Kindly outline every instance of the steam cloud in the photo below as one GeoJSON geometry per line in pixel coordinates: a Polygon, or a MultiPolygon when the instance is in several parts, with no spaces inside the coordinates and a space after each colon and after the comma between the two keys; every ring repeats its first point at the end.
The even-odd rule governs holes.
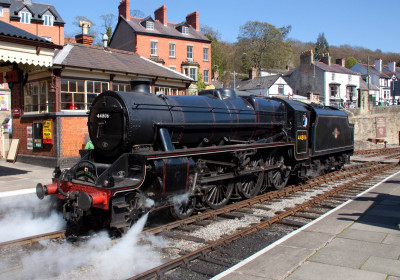
{"type": "MultiPolygon", "coordinates": [[[[78,245],[69,243],[60,244],[56,244],[47,241],[40,242],[47,247],[40,251],[23,256],[21,260],[22,264],[22,271],[18,272],[17,279],[46,279],[54,277],[58,279],[125,279],[145,271],[162,263],[160,255],[152,246],[156,243],[162,244],[162,240],[153,237],[149,238],[147,244],[142,245],[138,244],[139,236],[146,222],[148,215],[144,215],[120,240],[112,240],[106,232],[101,232],[87,241],[78,245]]],[[[0,263],[0,271],[4,269],[0,263]]]]}
{"type": "Polygon", "coordinates": [[[0,199],[0,242],[7,241],[39,234],[60,230],[65,227],[65,222],[60,214],[50,210],[51,206],[51,200],[47,197],[43,200],[38,199],[35,194],[8,197],[0,199]]]}

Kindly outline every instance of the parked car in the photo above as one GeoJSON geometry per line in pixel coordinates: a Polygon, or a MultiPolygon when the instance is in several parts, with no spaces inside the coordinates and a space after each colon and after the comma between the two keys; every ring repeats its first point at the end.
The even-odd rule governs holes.
{"type": "Polygon", "coordinates": [[[12,133],[12,119],[7,117],[7,118],[4,119],[2,123],[2,127],[3,127],[5,133],[8,133],[11,137],[12,133]]]}

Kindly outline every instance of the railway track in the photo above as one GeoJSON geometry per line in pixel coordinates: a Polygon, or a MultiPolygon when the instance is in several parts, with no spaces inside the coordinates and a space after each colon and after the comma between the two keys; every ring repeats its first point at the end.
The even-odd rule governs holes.
{"type": "MultiPolygon", "coordinates": [[[[222,216],[234,218],[239,218],[244,215],[239,213],[232,214],[232,212],[237,211],[241,209],[261,202],[286,196],[304,189],[315,187],[322,183],[345,178],[347,175],[343,171],[359,170],[374,165],[374,162],[367,162],[360,164],[356,164],[352,166],[347,166],[341,171],[334,172],[309,180],[306,185],[292,185],[287,187],[280,191],[272,191],[254,198],[237,202],[220,209],[205,212],[201,214],[193,216],[187,219],[175,221],[164,225],[148,229],[143,232],[145,234],[157,234],[168,231],[175,228],[184,227],[194,223],[195,224],[206,224],[202,221],[209,219],[212,219],[218,216],[222,216]]],[[[63,230],[25,237],[0,243],[0,248],[14,247],[33,244],[43,240],[54,239],[62,239],[67,237],[72,234],[76,234],[77,230],[68,229],[70,230],[63,230]]]]}
{"type": "MultiPolygon", "coordinates": [[[[147,279],[160,276],[169,279],[167,275],[173,271],[183,263],[187,264],[183,267],[188,267],[192,266],[194,262],[211,262],[216,266],[222,266],[224,271],[227,267],[234,265],[234,262],[224,261],[223,258],[213,257],[207,255],[217,251],[214,249],[245,237],[248,233],[255,232],[263,228],[265,222],[275,222],[269,224],[277,224],[289,226],[300,226],[305,223],[297,220],[290,220],[290,216],[282,211],[276,212],[274,216],[262,214],[256,211],[267,211],[275,203],[281,199],[285,199],[288,197],[295,197],[302,192],[311,192],[312,189],[321,190],[325,188],[322,185],[349,179],[349,177],[360,176],[365,173],[370,174],[374,169],[374,172],[381,172],[384,165],[376,162],[366,162],[359,164],[352,164],[340,171],[327,174],[323,176],[312,179],[303,184],[295,186],[289,186],[280,191],[275,191],[261,195],[253,199],[237,202],[217,210],[210,210],[191,217],[185,220],[177,221],[164,225],[148,229],[143,232],[144,235],[152,234],[156,234],[166,239],[173,240],[183,240],[196,244],[196,249],[186,248],[177,253],[173,260],[165,262],[164,266],[156,268],[148,274],[134,276],[132,279],[147,279]],[[244,224],[243,230],[232,233],[227,237],[219,238],[216,240],[207,240],[205,237],[192,235],[192,232],[199,228],[210,226],[222,220],[229,220],[236,221],[248,216],[258,218],[258,222],[254,222],[255,229],[244,224]]],[[[41,240],[56,238],[64,239],[69,234],[63,230],[59,232],[45,234],[33,237],[29,237],[18,240],[1,243],[0,248],[20,245],[33,244],[41,240]]],[[[296,219],[305,219],[305,217],[318,217],[320,214],[309,212],[302,213],[300,209],[292,213],[292,217],[297,215],[296,219]]],[[[336,202],[342,203],[344,199],[339,195],[334,198],[336,202]]],[[[207,279],[214,273],[208,272],[204,274],[207,279]]],[[[324,208],[331,209],[332,207],[325,203],[324,208]]],[[[190,273],[195,273],[196,268],[189,269],[190,273]]],[[[173,277],[170,279],[177,279],[180,277],[173,277]]],[[[203,269],[200,269],[200,274],[203,269]]]]}
{"type": "MultiPolygon", "coordinates": [[[[272,217],[267,217],[263,218],[257,223],[252,224],[244,228],[239,228],[233,233],[213,241],[198,240],[197,242],[205,244],[199,248],[167,262],[159,266],[128,279],[177,279],[183,275],[174,276],[172,271],[179,267],[183,267],[192,272],[202,274],[209,278],[217,273],[207,271],[204,267],[201,269],[192,264],[196,260],[202,262],[206,262],[223,267],[223,270],[230,266],[226,261],[209,256],[211,252],[224,247],[231,243],[277,223],[294,227],[299,227],[309,223],[298,219],[311,219],[325,213],[319,209],[323,208],[327,211],[346,201],[350,198],[368,188],[364,186],[354,186],[369,180],[373,177],[391,169],[398,167],[398,164],[375,164],[374,166],[362,171],[354,171],[351,176],[357,176],[356,180],[348,180],[340,185],[301,204],[283,211],[279,211],[272,217]]],[[[351,174],[336,174],[322,180],[317,179],[309,184],[302,186],[296,186],[296,191],[301,191],[305,190],[313,185],[317,185],[328,182],[337,181],[343,175],[342,180],[351,174]]],[[[165,234],[166,229],[176,228],[177,224],[169,225],[149,230],[148,233],[160,233],[165,236],[176,238],[191,238],[181,235],[165,234]]],[[[204,220],[204,216],[213,216],[217,215],[219,211],[233,211],[229,207],[233,208],[235,206],[231,205],[222,210],[222,209],[213,212],[200,214],[200,220],[204,220]]],[[[244,204],[251,208],[251,206],[257,204],[257,202],[247,200],[235,210],[245,208],[244,204]]],[[[263,195],[256,198],[260,207],[266,207],[263,203],[268,199],[263,195]]],[[[296,193],[293,191],[286,190],[286,194],[282,194],[282,196],[296,193]]],[[[281,197],[274,194],[269,199],[276,199],[281,197]]],[[[186,224],[190,224],[189,220],[180,222],[186,224]]],[[[250,211],[242,211],[241,214],[250,213],[250,211]]],[[[191,241],[196,242],[196,238],[192,238],[191,241]]]]}

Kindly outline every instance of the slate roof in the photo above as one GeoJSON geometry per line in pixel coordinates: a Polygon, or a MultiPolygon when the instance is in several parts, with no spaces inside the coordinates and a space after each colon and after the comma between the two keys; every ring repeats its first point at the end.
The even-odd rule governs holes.
{"type": "Polygon", "coordinates": [[[237,89],[243,90],[262,89],[270,88],[277,80],[280,76],[281,75],[272,75],[274,76],[255,77],[257,78],[246,80],[248,81],[244,81],[245,83],[238,85],[237,89]]]}
{"type": "Polygon", "coordinates": [[[154,30],[145,29],[147,28],[140,23],[145,20],[142,18],[132,17],[128,20],[121,16],[119,20],[124,20],[131,26],[133,30],[139,34],[155,35],[155,36],[176,38],[196,41],[207,42],[211,42],[205,35],[191,26],[187,25],[189,29],[189,34],[182,34],[177,28],[185,24],[185,22],[181,23],[167,23],[167,26],[165,26],[159,21],[154,21],[150,16],[145,19],[151,19],[154,23],[154,30]]]}
{"type": "Polygon", "coordinates": [[[22,10],[25,6],[32,14],[31,19],[32,22],[43,22],[42,16],[46,11],[50,11],[54,17],[54,25],[64,25],[65,23],[53,5],[45,4],[33,3],[33,2],[24,4],[24,1],[12,0],[0,0],[0,6],[9,7],[10,11],[10,19],[19,19],[18,12],[22,10]]]}
{"type": "MultiPolygon", "coordinates": [[[[377,71],[373,65],[369,65],[369,69],[370,73],[375,75],[381,78],[386,79],[390,79],[391,77],[382,72],[377,71]]],[[[363,68],[367,70],[367,66],[368,65],[359,63],[357,64],[363,67],[363,68]]]]}
{"type": "MultiPolygon", "coordinates": [[[[360,77],[360,89],[366,89],[367,91],[368,87],[368,83],[360,77]]],[[[379,89],[375,84],[374,86],[371,82],[370,85],[370,90],[379,91],[379,89]]]]}
{"type": "Polygon", "coordinates": [[[37,42],[46,47],[55,48],[59,48],[61,47],[43,38],[30,33],[19,28],[13,26],[5,22],[1,21],[0,22],[0,35],[2,35],[11,38],[15,38],[29,40],[33,42],[37,42]]]}
{"type": "Polygon", "coordinates": [[[321,69],[326,72],[340,73],[342,74],[355,75],[359,75],[359,73],[353,71],[341,66],[337,64],[332,64],[328,65],[322,62],[316,61],[315,60],[314,65],[317,67],[321,69]]]}
{"type": "Polygon", "coordinates": [[[53,61],[53,66],[66,66],[79,68],[92,69],[140,75],[165,78],[183,81],[189,83],[193,81],[192,79],[182,74],[142,57],[135,53],[113,49],[105,49],[101,47],[84,45],[82,44],[67,44],[62,50],[58,51],[53,61]]]}

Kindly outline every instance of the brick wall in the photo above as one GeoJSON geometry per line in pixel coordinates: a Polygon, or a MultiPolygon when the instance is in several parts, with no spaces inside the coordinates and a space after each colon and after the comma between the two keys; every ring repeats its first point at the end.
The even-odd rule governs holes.
{"type": "Polygon", "coordinates": [[[65,117],[61,118],[61,149],[60,154],[62,158],[79,156],[79,151],[85,143],[85,136],[88,135],[87,122],[88,121],[87,116],[83,117],[65,117]]]}
{"type": "Polygon", "coordinates": [[[187,61],[187,45],[193,45],[193,61],[200,64],[200,73],[203,74],[203,69],[210,69],[210,77],[211,75],[211,43],[204,43],[187,40],[174,39],[149,36],[137,35],[137,52],[138,54],[147,58],[151,58],[151,40],[156,40],[158,43],[158,58],[162,58],[165,62],[164,66],[168,67],[169,69],[171,65],[177,66],[175,71],[182,72],[181,65],[182,61],[187,61]],[[175,43],[175,58],[169,58],[169,43],[175,43]],[[209,50],[209,61],[203,61],[203,48],[208,46],[209,50]]]}
{"type": "Polygon", "coordinates": [[[14,20],[10,21],[10,16],[9,12],[4,12],[3,10],[3,17],[0,17],[0,20],[10,24],[16,27],[38,36],[43,37],[51,37],[52,42],[58,45],[64,45],[64,26],[60,26],[56,25],[52,26],[44,26],[43,23],[35,23],[33,22],[29,24],[25,24],[14,20]]]}

